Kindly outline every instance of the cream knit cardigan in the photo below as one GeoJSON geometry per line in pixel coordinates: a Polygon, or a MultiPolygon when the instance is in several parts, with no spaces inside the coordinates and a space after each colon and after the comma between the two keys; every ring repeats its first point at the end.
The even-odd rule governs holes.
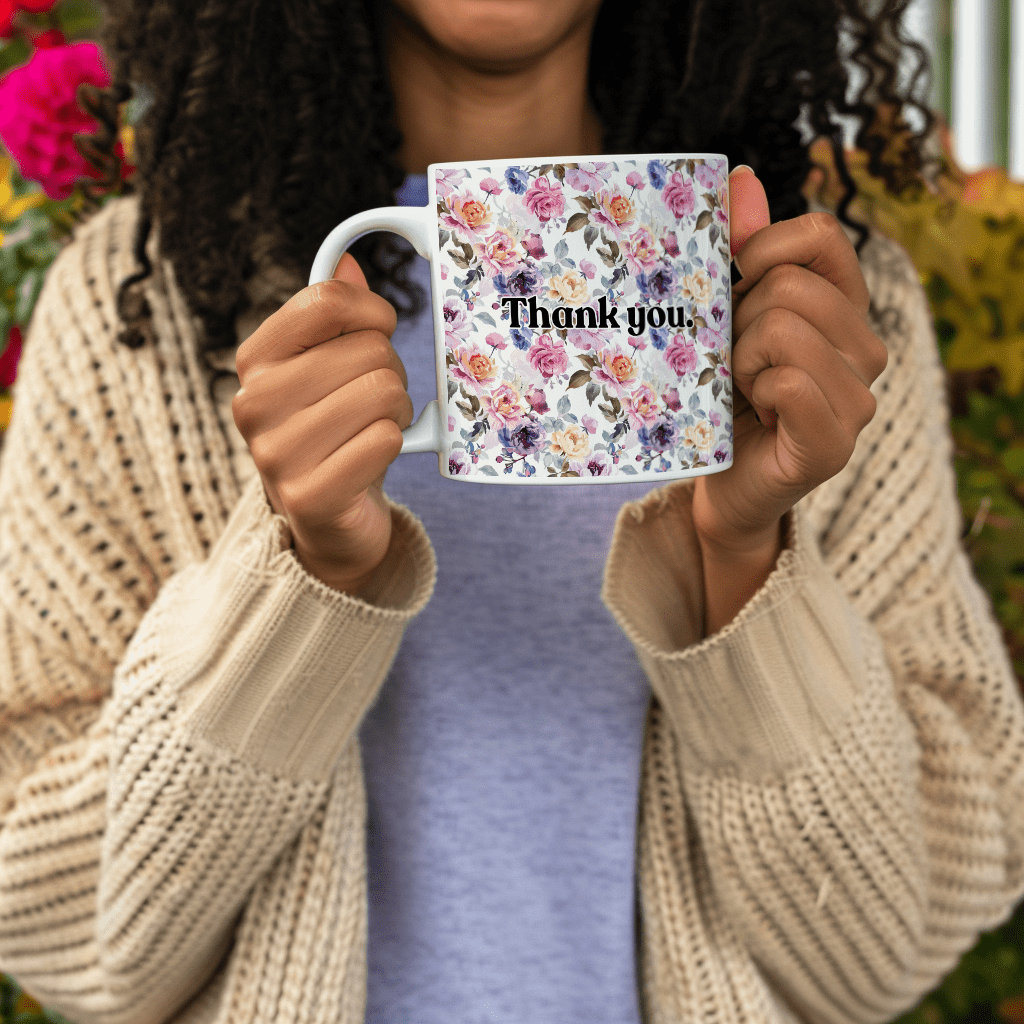
{"type": "MultiPolygon", "coordinates": [[[[81,1024],[357,1024],[364,1016],[366,961],[365,803],[356,728],[384,677],[407,624],[432,594],[434,553],[417,518],[396,505],[391,587],[370,605],[331,590],[306,574],[290,550],[286,521],[272,513],[255,473],[243,487],[232,464],[232,442],[197,351],[197,327],[161,261],[148,287],[156,342],[134,351],[116,343],[115,287],[129,272],[137,205],[130,199],[113,202],[81,229],[53,266],[28,334],[0,471],[0,693],[0,965],[43,1002],[81,1024]]],[[[603,597],[634,645],[655,692],[645,732],[638,851],[645,1022],[879,1022],[915,1004],[986,930],[1005,920],[1024,889],[1024,709],[996,624],[962,553],[942,376],[923,293],[902,250],[877,238],[863,252],[876,329],[889,345],[890,364],[873,388],[879,405],[847,468],[796,507],[776,570],[730,625],[704,638],[700,560],[690,518],[691,485],[678,482],[622,509],[606,568],[603,597]]]]}

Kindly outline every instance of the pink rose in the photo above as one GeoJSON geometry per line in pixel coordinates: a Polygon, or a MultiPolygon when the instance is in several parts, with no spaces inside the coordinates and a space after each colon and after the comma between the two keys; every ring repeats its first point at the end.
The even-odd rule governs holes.
{"type": "Polygon", "coordinates": [[[651,426],[659,417],[660,413],[658,396],[648,384],[642,384],[639,389],[631,393],[626,403],[626,411],[633,426],[638,429],[643,425],[651,426]]]}
{"type": "Polygon", "coordinates": [[[675,412],[681,410],[681,403],[677,387],[669,387],[661,397],[668,409],[675,412]]]}
{"type": "Polygon", "coordinates": [[[595,264],[588,260],[585,259],[580,261],[579,268],[586,278],[591,280],[595,278],[597,269],[595,264]]]}
{"type": "Polygon", "coordinates": [[[501,426],[509,426],[514,425],[522,419],[524,414],[519,393],[510,384],[503,384],[483,398],[483,402],[491,419],[501,426]]]}
{"type": "Polygon", "coordinates": [[[640,174],[636,171],[632,171],[627,175],[626,180],[627,184],[633,188],[638,190],[642,190],[646,187],[640,174]]]}
{"type": "Polygon", "coordinates": [[[695,195],[692,182],[684,179],[679,171],[673,173],[670,179],[661,192],[662,197],[666,205],[677,219],[693,213],[695,204],[695,195]]]}
{"type": "Polygon", "coordinates": [[[520,258],[516,253],[518,241],[507,229],[499,228],[481,242],[473,243],[474,251],[484,266],[492,273],[506,272],[515,268],[520,262],[520,258]]]}
{"type": "Polygon", "coordinates": [[[481,180],[480,185],[481,190],[487,194],[492,196],[500,194],[503,190],[498,181],[493,178],[489,177],[481,180]]]}
{"type": "Polygon", "coordinates": [[[527,402],[536,414],[541,415],[550,411],[544,391],[538,388],[531,388],[525,395],[527,402]]]}
{"type": "Polygon", "coordinates": [[[616,346],[609,346],[598,352],[599,364],[592,369],[592,379],[604,384],[610,385],[615,392],[622,394],[636,383],[637,369],[632,358],[616,346]]]}
{"type": "Polygon", "coordinates": [[[546,378],[566,371],[568,364],[568,356],[564,346],[561,341],[548,334],[543,334],[531,348],[529,352],[530,363],[546,378]]]}
{"type": "Polygon", "coordinates": [[[474,348],[465,348],[459,347],[452,350],[454,361],[449,368],[451,375],[476,387],[488,385],[494,382],[497,373],[497,369],[489,356],[474,348]]]}
{"type": "Polygon", "coordinates": [[[75,134],[91,134],[95,129],[95,120],[78,108],[75,96],[76,89],[84,83],[105,88],[111,83],[98,46],[90,41],[35,50],[27,63],[8,72],[0,81],[0,136],[25,179],[38,182],[51,199],[65,199],[71,194],[75,181],[82,177],[98,177],[97,173],[75,149],[73,138],[75,134]]]}
{"type": "Polygon", "coordinates": [[[490,227],[493,213],[472,194],[471,190],[467,189],[459,193],[451,192],[447,197],[447,211],[440,216],[442,223],[457,234],[463,234],[472,239],[480,238],[490,227]]]}
{"type": "Polygon", "coordinates": [[[538,234],[527,231],[525,232],[521,243],[523,247],[532,259],[540,259],[546,256],[546,252],[541,238],[538,234]]]}
{"type": "Polygon", "coordinates": [[[667,364],[679,377],[695,370],[697,363],[697,356],[695,346],[684,334],[677,334],[663,352],[667,364]]]}
{"type": "Polygon", "coordinates": [[[528,209],[544,223],[554,217],[561,216],[564,211],[564,198],[561,187],[558,183],[550,183],[545,176],[537,179],[525,194],[523,198],[528,209]]]}
{"type": "Polygon", "coordinates": [[[642,226],[625,240],[621,247],[624,256],[631,272],[637,275],[644,271],[653,269],[658,261],[658,255],[655,248],[655,238],[649,227],[642,226]]]}
{"type": "Polygon", "coordinates": [[[667,255],[674,258],[680,256],[680,250],[675,232],[669,232],[661,240],[661,244],[667,255]]]}

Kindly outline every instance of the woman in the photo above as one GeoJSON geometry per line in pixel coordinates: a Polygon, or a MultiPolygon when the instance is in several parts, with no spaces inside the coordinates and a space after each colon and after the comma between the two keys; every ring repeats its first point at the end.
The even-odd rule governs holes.
{"type": "MultiPolygon", "coordinates": [[[[852,3],[669,4],[580,0],[400,0],[370,12],[359,3],[236,4],[140,2],[111,21],[120,80],[147,83],[154,99],[141,132],[140,196],[113,203],[85,226],[52,270],[28,338],[2,468],[6,693],[0,966],[74,1021],[480,1021],[888,1020],[916,1002],[1021,895],[1024,709],[989,609],[961,552],[940,368],[923,297],[905,255],[880,238],[855,249],[829,216],[800,217],[807,156],[795,119],[829,133],[832,111],[860,116],[866,144],[878,101],[897,102],[885,53],[904,3],[889,2],[874,21],[852,3]],[[429,388],[429,318],[396,316],[349,257],[326,286],[301,286],[318,242],[344,215],[393,200],[423,203],[429,161],[653,151],[718,150],[754,168],[733,173],[735,467],[669,488],[470,488],[441,481],[429,456],[396,460],[398,434],[429,388]],[[876,98],[848,104],[836,33],[842,15],[856,36],[856,60],[877,74],[876,98]]],[[[372,279],[409,301],[423,266],[378,240],[362,254],[372,279]]],[[[920,138],[884,169],[894,187],[917,169],[920,138]]]]}

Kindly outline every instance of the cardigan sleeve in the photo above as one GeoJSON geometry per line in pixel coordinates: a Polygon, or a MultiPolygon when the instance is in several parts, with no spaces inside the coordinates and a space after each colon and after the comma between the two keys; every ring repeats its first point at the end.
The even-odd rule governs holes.
{"type": "MultiPolygon", "coordinates": [[[[285,520],[271,511],[258,476],[238,499],[205,559],[183,559],[169,542],[196,525],[173,521],[158,485],[161,462],[174,464],[174,452],[152,450],[143,417],[161,415],[144,402],[142,360],[166,375],[168,410],[183,379],[172,374],[173,320],[157,292],[150,295],[159,329],[155,344],[136,353],[117,343],[113,295],[129,261],[133,206],[118,200],[94,218],[52,266],[28,332],[0,472],[0,965],[39,1000],[81,1024],[155,1024],[168,1019],[202,987],[228,951],[250,894],[282,864],[316,849],[329,794],[341,789],[350,856],[359,859],[363,839],[355,729],[389,667],[405,626],[431,596],[434,557],[422,525],[407,511],[394,507],[394,540],[388,556],[391,585],[373,606],[332,590],[307,574],[290,550],[285,520]]],[[[353,928],[361,920],[358,906],[349,910],[353,928]]]]}
{"type": "Polygon", "coordinates": [[[875,328],[890,349],[889,365],[872,389],[879,405],[847,468],[792,510],[785,548],[771,576],[730,624],[704,637],[701,562],[690,511],[691,484],[673,485],[623,510],[607,566],[604,599],[636,647],[672,736],[683,812],[699,846],[677,845],[677,872],[709,880],[708,927],[729,929],[778,994],[808,1022],[882,1022],[915,1005],[986,931],[1006,920],[1024,891],[1024,704],[988,600],[975,580],[962,547],[943,376],[925,297],[909,260],[894,243],[874,237],[863,257],[875,328]]]}

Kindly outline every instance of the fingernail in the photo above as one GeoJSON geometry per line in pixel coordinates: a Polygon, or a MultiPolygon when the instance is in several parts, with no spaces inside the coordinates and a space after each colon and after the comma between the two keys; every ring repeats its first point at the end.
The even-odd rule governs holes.
{"type": "Polygon", "coordinates": [[[731,284],[734,286],[743,280],[744,276],[737,263],[735,257],[731,262],[730,277],[731,275],[731,284]]]}
{"type": "Polygon", "coordinates": [[[756,175],[756,173],[753,168],[748,165],[742,164],[738,165],[732,169],[733,172],[745,169],[756,175]]]}

